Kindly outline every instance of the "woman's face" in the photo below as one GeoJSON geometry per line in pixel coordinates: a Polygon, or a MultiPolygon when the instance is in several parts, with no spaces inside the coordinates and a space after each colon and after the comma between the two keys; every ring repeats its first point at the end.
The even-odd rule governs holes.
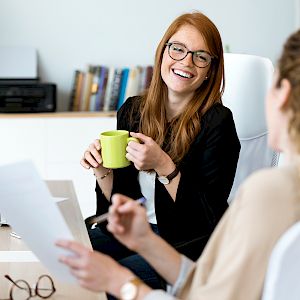
{"type": "MultiPolygon", "coordinates": [[[[163,80],[167,86],[169,95],[171,94],[184,97],[191,96],[202,83],[207,75],[210,67],[210,64],[204,68],[200,68],[195,66],[192,59],[192,55],[190,52],[182,61],[177,61],[171,58],[168,53],[168,48],[166,45],[163,55],[161,69],[161,75],[163,80]]],[[[202,36],[196,28],[190,25],[184,25],[170,38],[169,42],[177,42],[183,44],[189,51],[204,50],[208,52],[208,48],[202,36]]]]}

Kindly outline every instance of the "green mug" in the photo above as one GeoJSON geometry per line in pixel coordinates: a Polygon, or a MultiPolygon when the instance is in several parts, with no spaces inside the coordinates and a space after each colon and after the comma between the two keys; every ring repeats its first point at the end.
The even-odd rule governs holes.
{"type": "Polygon", "coordinates": [[[113,131],[108,131],[100,133],[101,153],[103,162],[103,166],[106,168],[114,169],[126,167],[130,165],[130,161],[126,157],[126,150],[127,144],[131,141],[139,142],[138,138],[129,137],[129,132],[125,130],[111,130],[113,131]]]}

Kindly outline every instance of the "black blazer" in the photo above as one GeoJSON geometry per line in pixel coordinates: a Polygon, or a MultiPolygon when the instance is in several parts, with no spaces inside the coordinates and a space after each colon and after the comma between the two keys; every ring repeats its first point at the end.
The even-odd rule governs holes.
{"type": "MultiPolygon", "coordinates": [[[[175,202],[171,197],[163,184],[156,179],[155,186],[155,209],[158,227],[160,235],[180,252],[194,260],[198,258],[215,227],[228,206],[227,201],[233,182],[239,155],[240,145],[231,111],[227,108],[220,104],[216,104],[203,115],[201,122],[201,130],[191,146],[189,151],[178,166],[181,176],[175,202]]],[[[113,193],[121,193],[136,199],[142,196],[137,176],[138,172],[132,164],[128,167],[114,170],[113,193]]],[[[136,105],[133,106],[133,101],[141,101],[141,97],[130,97],[123,105],[117,113],[117,128],[137,132],[140,119],[140,114],[136,105]]],[[[109,204],[96,183],[97,203],[97,216],[107,211],[109,204]]]]}

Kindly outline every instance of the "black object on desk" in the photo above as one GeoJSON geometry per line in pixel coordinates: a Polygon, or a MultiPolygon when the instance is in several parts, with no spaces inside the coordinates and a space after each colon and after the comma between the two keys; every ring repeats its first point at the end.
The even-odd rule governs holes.
{"type": "Polygon", "coordinates": [[[45,112],[54,112],[56,109],[56,85],[51,83],[41,83],[36,80],[5,80],[1,79],[0,82],[0,113],[22,113],[45,112]]]}

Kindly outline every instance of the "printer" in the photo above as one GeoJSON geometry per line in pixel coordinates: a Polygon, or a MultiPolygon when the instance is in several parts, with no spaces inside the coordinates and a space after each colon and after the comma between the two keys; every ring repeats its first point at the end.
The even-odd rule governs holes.
{"type": "Polygon", "coordinates": [[[0,47],[0,113],[18,113],[41,112],[54,112],[56,109],[56,85],[53,83],[43,83],[39,81],[37,71],[37,56],[36,49],[29,47],[0,47]]]}

